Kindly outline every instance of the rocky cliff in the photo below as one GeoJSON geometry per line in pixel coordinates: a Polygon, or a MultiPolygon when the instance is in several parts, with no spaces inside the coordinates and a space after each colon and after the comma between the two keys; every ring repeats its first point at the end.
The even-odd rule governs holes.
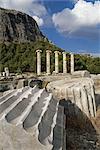
{"type": "Polygon", "coordinates": [[[33,18],[26,14],[18,11],[12,10],[8,10],[1,8],[0,9],[0,42],[17,42],[21,43],[28,42],[32,42],[30,41],[34,42],[34,41],[43,39],[44,37],[40,30],[39,29],[39,28],[36,22],[33,18]]]}

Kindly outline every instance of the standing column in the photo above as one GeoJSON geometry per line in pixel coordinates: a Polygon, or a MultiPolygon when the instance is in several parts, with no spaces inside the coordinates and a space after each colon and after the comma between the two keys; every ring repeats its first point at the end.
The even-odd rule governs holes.
{"type": "Polygon", "coordinates": [[[60,52],[58,51],[53,52],[55,53],[55,73],[58,74],[59,72],[59,56],[60,52]]]}
{"type": "Polygon", "coordinates": [[[74,55],[75,54],[71,53],[71,75],[74,71],[74,55]]]}
{"type": "Polygon", "coordinates": [[[47,50],[46,53],[46,72],[48,76],[50,73],[50,55],[51,51],[49,50],[47,50]]]}
{"type": "Polygon", "coordinates": [[[67,69],[66,56],[66,52],[62,52],[63,56],[63,73],[67,73],[67,69]]]}
{"type": "Polygon", "coordinates": [[[37,56],[37,75],[41,75],[41,52],[43,51],[39,50],[36,50],[37,56]]]}

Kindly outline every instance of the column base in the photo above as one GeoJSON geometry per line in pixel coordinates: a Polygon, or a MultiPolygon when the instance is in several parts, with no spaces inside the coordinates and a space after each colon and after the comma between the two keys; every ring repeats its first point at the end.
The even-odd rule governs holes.
{"type": "Polygon", "coordinates": [[[51,75],[51,73],[46,73],[46,75],[51,75]]]}

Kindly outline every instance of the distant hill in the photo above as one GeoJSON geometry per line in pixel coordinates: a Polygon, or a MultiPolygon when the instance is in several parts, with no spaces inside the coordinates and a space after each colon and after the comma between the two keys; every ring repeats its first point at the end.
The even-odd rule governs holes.
{"type": "Polygon", "coordinates": [[[38,26],[36,22],[33,18],[26,14],[18,11],[13,10],[9,10],[1,8],[0,9],[0,42],[17,42],[21,43],[28,42],[34,42],[34,41],[43,39],[44,37],[38,26]]]}

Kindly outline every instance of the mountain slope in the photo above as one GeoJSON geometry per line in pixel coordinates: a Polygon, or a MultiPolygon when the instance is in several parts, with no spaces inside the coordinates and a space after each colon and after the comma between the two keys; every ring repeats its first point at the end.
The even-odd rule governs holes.
{"type": "Polygon", "coordinates": [[[17,42],[21,43],[28,42],[32,42],[30,41],[34,42],[34,41],[43,39],[44,37],[41,31],[40,31],[38,26],[36,22],[33,18],[26,14],[18,11],[12,10],[8,10],[1,8],[0,9],[0,40],[1,44],[3,42],[17,42]]]}

